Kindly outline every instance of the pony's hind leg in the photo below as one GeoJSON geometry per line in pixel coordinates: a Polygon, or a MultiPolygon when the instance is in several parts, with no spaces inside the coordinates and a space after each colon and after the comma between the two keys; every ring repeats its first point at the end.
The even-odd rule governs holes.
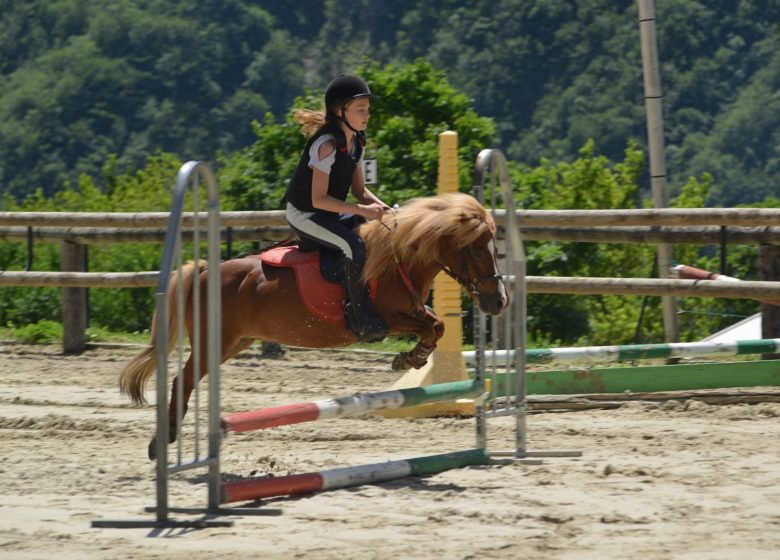
{"type": "MultiPolygon", "coordinates": [[[[179,423],[187,413],[188,409],[189,400],[195,386],[195,381],[193,373],[194,367],[194,357],[191,353],[180,374],[173,379],[171,386],[170,400],[168,406],[168,442],[173,443],[176,441],[179,427],[179,423]],[[184,381],[181,392],[181,411],[179,408],[179,384],[182,377],[184,381]]],[[[150,442],[148,449],[149,460],[155,460],[157,452],[157,439],[155,435],[150,442]]],[[[200,369],[200,379],[206,375],[206,368],[203,360],[201,360],[200,369]]]]}
{"type": "MultiPolygon", "coordinates": [[[[189,401],[197,383],[201,381],[208,373],[207,359],[208,359],[207,349],[204,344],[200,355],[199,372],[197,382],[194,373],[194,353],[190,355],[181,374],[184,380],[183,388],[181,392],[182,400],[181,410],[179,410],[179,392],[178,385],[181,376],[176,376],[172,382],[170,403],[168,412],[169,416],[169,443],[175,443],[179,426],[178,422],[183,419],[188,410],[189,401]]],[[[223,341],[223,348],[220,363],[223,363],[241,351],[251,346],[254,340],[250,338],[230,341],[223,341]]]]}
{"type": "MultiPolygon", "coordinates": [[[[173,379],[171,390],[171,394],[168,412],[169,422],[169,443],[176,442],[179,425],[179,421],[183,420],[188,410],[190,397],[195,387],[196,381],[194,373],[194,355],[191,353],[182,372],[173,379]],[[179,387],[182,377],[184,381],[181,392],[179,387]],[[179,405],[179,397],[180,393],[182,398],[181,405],[179,405]]],[[[201,358],[199,379],[203,378],[207,372],[206,364],[201,358]]]]}
{"type": "MultiPolygon", "coordinates": [[[[178,432],[180,427],[179,423],[187,413],[190,399],[196,383],[194,373],[194,355],[191,353],[180,375],[176,376],[172,382],[168,412],[169,443],[174,443],[177,439],[178,432]],[[179,410],[179,384],[182,377],[184,381],[181,392],[181,410],[179,410]]],[[[233,356],[250,346],[255,340],[251,338],[227,341],[223,339],[223,350],[221,358],[221,364],[233,356]]],[[[207,350],[204,346],[201,353],[200,359],[198,380],[202,380],[207,374],[207,350]]],[[[148,448],[148,453],[150,461],[156,459],[157,445],[156,435],[151,441],[148,448]]]]}

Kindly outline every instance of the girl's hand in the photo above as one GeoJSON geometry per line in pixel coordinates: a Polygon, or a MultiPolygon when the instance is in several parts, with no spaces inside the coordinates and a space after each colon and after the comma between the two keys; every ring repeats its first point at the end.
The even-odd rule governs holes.
{"type": "Polygon", "coordinates": [[[389,210],[387,206],[377,203],[373,203],[366,205],[362,204],[358,204],[359,214],[369,220],[377,219],[381,220],[382,216],[385,212],[389,210]]]}

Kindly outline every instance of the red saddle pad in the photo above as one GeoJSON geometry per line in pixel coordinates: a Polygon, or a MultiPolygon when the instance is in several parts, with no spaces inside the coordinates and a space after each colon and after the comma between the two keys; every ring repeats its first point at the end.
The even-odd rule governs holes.
{"type": "MultiPolygon", "coordinates": [[[[346,327],[343,304],[344,296],[344,291],[342,283],[333,283],[324,279],[320,272],[320,260],[318,251],[302,252],[295,246],[274,248],[261,254],[261,259],[264,264],[272,266],[293,268],[295,274],[299,297],[311,314],[316,317],[332,324],[346,327]]],[[[375,299],[376,287],[377,282],[373,280],[369,283],[372,301],[375,299]]]]}

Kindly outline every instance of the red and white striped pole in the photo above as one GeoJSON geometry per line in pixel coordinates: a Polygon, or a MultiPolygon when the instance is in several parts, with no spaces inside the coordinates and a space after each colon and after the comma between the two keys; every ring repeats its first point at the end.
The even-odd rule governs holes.
{"type": "MultiPolygon", "coordinates": [[[[682,264],[678,264],[670,267],[670,271],[680,279],[699,280],[724,281],[733,281],[737,282],[741,281],[740,279],[717,273],[711,272],[691,266],[682,264]]],[[[754,298],[758,301],[771,305],[780,306],[780,300],[754,298]]]]}

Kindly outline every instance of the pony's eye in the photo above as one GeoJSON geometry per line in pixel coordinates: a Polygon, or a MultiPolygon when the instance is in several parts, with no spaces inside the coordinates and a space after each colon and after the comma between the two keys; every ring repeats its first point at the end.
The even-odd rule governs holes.
{"type": "Polygon", "coordinates": [[[485,251],[482,249],[473,249],[472,251],[472,255],[477,259],[481,259],[485,256],[485,251]]]}

